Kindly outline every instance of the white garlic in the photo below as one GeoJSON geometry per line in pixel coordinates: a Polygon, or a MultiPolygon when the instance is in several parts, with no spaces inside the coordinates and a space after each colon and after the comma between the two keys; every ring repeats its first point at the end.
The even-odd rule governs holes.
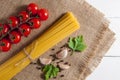
{"type": "Polygon", "coordinates": [[[68,52],[67,48],[63,48],[61,51],[56,54],[56,57],[60,59],[66,58],[68,54],[68,52]]]}
{"type": "Polygon", "coordinates": [[[41,63],[41,64],[46,65],[50,64],[52,61],[52,59],[50,58],[39,58],[39,59],[41,63]]]}
{"type": "Polygon", "coordinates": [[[61,63],[58,64],[61,69],[69,69],[70,67],[70,65],[61,63]]]}

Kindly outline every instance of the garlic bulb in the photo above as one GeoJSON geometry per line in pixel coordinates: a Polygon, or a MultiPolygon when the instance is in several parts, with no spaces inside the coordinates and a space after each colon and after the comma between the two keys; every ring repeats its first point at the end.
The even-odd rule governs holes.
{"type": "Polygon", "coordinates": [[[69,69],[70,67],[70,65],[61,63],[58,64],[61,69],[69,69]]]}
{"type": "Polygon", "coordinates": [[[62,59],[67,57],[68,53],[68,52],[67,48],[63,48],[61,51],[56,54],[56,56],[58,59],[62,59]]]}
{"type": "Polygon", "coordinates": [[[41,64],[46,65],[50,64],[52,60],[51,58],[39,58],[39,59],[41,63],[41,64]]]}

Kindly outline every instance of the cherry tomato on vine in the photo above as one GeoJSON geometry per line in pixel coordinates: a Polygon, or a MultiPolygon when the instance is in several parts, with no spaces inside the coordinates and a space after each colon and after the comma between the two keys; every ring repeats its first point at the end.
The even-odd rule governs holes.
{"type": "Polygon", "coordinates": [[[30,34],[31,30],[30,26],[27,24],[23,24],[21,25],[20,25],[19,29],[22,35],[26,37],[30,34]]]}
{"type": "Polygon", "coordinates": [[[22,22],[26,21],[29,17],[29,14],[25,11],[21,11],[18,16],[20,21],[22,22]]]}
{"type": "Polygon", "coordinates": [[[7,34],[7,32],[8,32],[10,28],[9,25],[5,24],[0,24],[0,36],[7,34]]]}
{"type": "Polygon", "coordinates": [[[38,5],[34,3],[30,3],[27,7],[27,11],[33,15],[36,15],[38,9],[38,5]]]}
{"type": "Polygon", "coordinates": [[[10,50],[11,46],[11,45],[10,41],[4,38],[4,40],[3,38],[0,42],[0,51],[6,52],[10,50]]]}
{"type": "Polygon", "coordinates": [[[12,28],[16,28],[19,23],[19,21],[17,17],[13,16],[12,16],[8,18],[8,23],[12,28]]]}
{"type": "Polygon", "coordinates": [[[48,10],[43,8],[44,9],[39,9],[37,12],[38,17],[39,15],[40,20],[42,20],[43,21],[48,19],[49,15],[48,10]]]}
{"type": "Polygon", "coordinates": [[[28,22],[31,28],[35,28],[36,29],[40,27],[41,26],[41,22],[40,21],[38,18],[33,18],[28,21],[30,22],[28,22]]]}
{"type": "Polygon", "coordinates": [[[17,31],[11,31],[9,35],[9,38],[12,43],[17,44],[19,41],[20,43],[21,37],[21,36],[19,32],[17,31]]]}

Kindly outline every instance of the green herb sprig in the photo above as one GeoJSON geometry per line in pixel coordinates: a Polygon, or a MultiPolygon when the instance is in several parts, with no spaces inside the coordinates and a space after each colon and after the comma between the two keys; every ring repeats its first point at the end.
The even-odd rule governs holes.
{"type": "Polygon", "coordinates": [[[69,39],[68,45],[70,49],[71,48],[73,52],[76,51],[80,51],[81,52],[85,50],[87,46],[86,45],[84,41],[82,34],[81,36],[74,37],[69,39]]]}
{"type": "Polygon", "coordinates": [[[56,77],[59,71],[59,68],[54,66],[53,64],[48,64],[50,65],[45,65],[44,69],[43,67],[43,71],[45,74],[45,80],[49,80],[51,78],[56,77]]]}

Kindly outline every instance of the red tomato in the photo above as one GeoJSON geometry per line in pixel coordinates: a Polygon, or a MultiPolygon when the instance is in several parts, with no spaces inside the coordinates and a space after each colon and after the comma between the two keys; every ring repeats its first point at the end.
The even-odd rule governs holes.
{"type": "Polygon", "coordinates": [[[4,35],[8,32],[10,28],[9,25],[5,24],[0,24],[0,36],[4,35]]]}
{"type": "Polygon", "coordinates": [[[48,19],[49,15],[48,10],[44,9],[39,9],[41,10],[38,10],[37,15],[41,18],[39,19],[43,21],[48,19]]]}
{"type": "Polygon", "coordinates": [[[0,42],[0,51],[1,51],[5,52],[10,50],[11,46],[11,45],[10,41],[6,39],[2,39],[0,42]]]}
{"type": "Polygon", "coordinates": [[[36,14],[38,9],[38,5],[34,3],[30,3],[27,7],[27,10],[28,12],[33,14],[34,16],[36,14]]]}
{"type": "Polygon", "coordinates": [[[10,17],[9,17],[8,21],[9,25],[13,28],[17,27],[17,26],[19,23],[19,21],[17,17],[13,16],[12,16],[10,17]]]}
{"type": "Polygon", "coordinates": [[[31,30],[29,25],[27,24],[23,24],[21,25],[20,25],[19,29],[22,35],[26,37],[30,34],[31,30]]]}
{"type": "Polygon", "coordinates": [[[16,31],[12,31],[11,33],[10,31],[9,37],[10,41],[15,44],[17,44],[19,41],[20,43],[21,37],[20,33],[16,31]]]}
{"type": "Polygon", "coordinates": [[[39,19],[37,18],[33,18],[27,23],[29,23],[31,28],[35,28],[36,29],[40,27],[41,25],[41,23],[39,19]]]}
{"type": "Polygon", "coordinates": [[[19,14],[19,18],[21,22],[23,22],[27,20],[29,18],[29,14],[25,11],[21,11],[19,14]]]}

